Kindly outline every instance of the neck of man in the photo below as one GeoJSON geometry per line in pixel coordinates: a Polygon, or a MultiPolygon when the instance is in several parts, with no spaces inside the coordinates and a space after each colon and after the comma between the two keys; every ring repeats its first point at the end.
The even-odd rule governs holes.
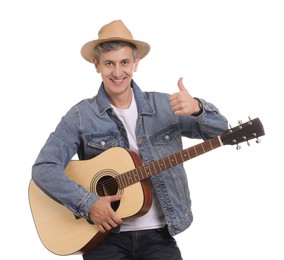
{"type": "Polygon", "coordinates": [[[133,94],[132,92],[132,88],[130,88],[129,91],[126,92],[121,94],[114,97],[110,97],[110,101],[112,105],[119,109],[128,109],[130,107],[132,99],[133,94]]]}

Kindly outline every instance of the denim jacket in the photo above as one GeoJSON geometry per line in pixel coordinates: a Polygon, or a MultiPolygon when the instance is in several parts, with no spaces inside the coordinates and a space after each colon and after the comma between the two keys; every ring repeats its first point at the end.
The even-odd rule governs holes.
{"type": "MultiPolygon", "coordinates": [[[[119,146],[127,149],[129,145],[126,132],[123,125],[113,112],[102,83],[97,95],[90,99],[83,100],[71,108],[61,120],[54,131],[50,135],[40,152],[32,168],[32,177],[34,181],[46,194],[67,207],[77,216],[87,218],[91,208],[98,198],[95,194],[85,189],[65,176],[64,169],[76,153],[81,160],[91,159],[110,148],[119,146]]],[[[138,110],[138,116],[136,130],[136,135],[140,158],[144,163],[155,160],[182,150],[182,137],[201,139],[205,140],[211,137],[222,134],[227,128],[227,121],[213,104],[209,103],[202,99],[203,111],[199,116],[175,116],[169,104],[169,94],[154,92],[142,92],[132,79],[132,86],[138,110]]],[[[186,229],[192,223],[191,201],[187,178],[183,165],[180,164],[176,166],[151,177],[151,181],[161,205],[170,233],[174,236],[186,229]]]]}

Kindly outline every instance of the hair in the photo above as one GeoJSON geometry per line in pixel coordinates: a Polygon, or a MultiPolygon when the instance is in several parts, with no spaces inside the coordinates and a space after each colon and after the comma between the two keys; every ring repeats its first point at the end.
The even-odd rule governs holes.
{"type": "Polygon", "coordinates": [[[123,47],[128,46],[131,48],[132,48],[134,61],[138,56],[138,54],[137,47],[133,44],[129,42],[123,41],[108,41],[110,42],[105,42],[100,44],[95,47],[94,52],[94,58],[99,62],[101,54],[107,52],[114,50],[118,50],[123,47]]]}

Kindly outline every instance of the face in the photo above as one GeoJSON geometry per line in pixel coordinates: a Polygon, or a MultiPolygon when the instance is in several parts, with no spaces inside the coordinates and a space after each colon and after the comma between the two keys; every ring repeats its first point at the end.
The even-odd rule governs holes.
{"type": "Polygon", "coordinates": [[[128,45],[118,50],[115,50],[101,54],[99,63],[95,59],[94,62],[97,72],[101,74],[105,89],[107,93],[111,100],[118,98],[122,98],[124,94],[128,96],[131,91],[130,83],[133,76],[133,73],[137,71],[139,60],[138,58],[134,61],[132,49],[128,45]]]}

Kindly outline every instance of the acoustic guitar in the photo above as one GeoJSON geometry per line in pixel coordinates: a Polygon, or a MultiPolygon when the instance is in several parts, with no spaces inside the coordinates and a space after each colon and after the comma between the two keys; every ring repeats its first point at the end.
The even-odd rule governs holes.
{"type": "MultiPolygon", "coordinates": [[[[226,131],[222,135],[214,137],[201,143],[176,153],[167,156],[156,161],[152,161],[147,163],[142,163],[138,155],[123,148],[119,147],[112,148],[92,159],[86,160],[71,160],[65,170],[67,176],[91,192],[99,196],[122,194],[123,198],[112,206],[118,214],[123,219],[144,214],[148,211],[151,205],[151,193],[147,181],[152,176],[191,159],[215,149],[223,145],[237,145],[255,138],[259,142],[259,137],[265,134],[261,121],[257,117],[226,131]]],[[[88,251],[98,245],[106,237],[108,233],[101,233],[93,223],[89,223],[86,219],[75,216],[71,211],[48,196],[31,180],[29,184],[28,193],[31,211],[37,232],[41,241],[46,248],[53,253],[59,255],[63,255],[80,254],[88,251]]]]}

